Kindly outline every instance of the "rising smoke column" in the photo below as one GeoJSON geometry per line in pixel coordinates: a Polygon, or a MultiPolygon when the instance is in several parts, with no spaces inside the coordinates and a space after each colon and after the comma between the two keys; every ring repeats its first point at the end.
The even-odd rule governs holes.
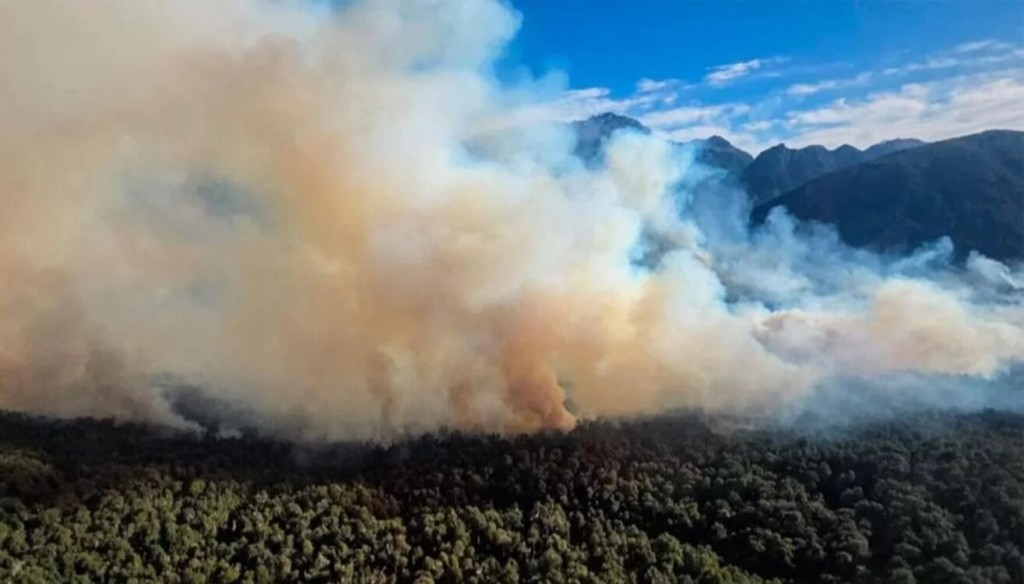
{"type": "Polygon", "coordinates": [[[502,89],[488,70],[518,25],[517,16],[494,0],[366,0],[332,12],[320,5],[252,0],[64,3],[50,0],[13,0],[0,8],[0,407],[64,415],[104,415],[180,424],[154,380],[169,374],[259,414],[275,430],[306,438],[379,438],[446,427],[505,432],[571,427],[578,416],[629,415],[682,406],[744,411],[778,407],[848,373],[882,376],[895,372],[992,377],[1024,354],[1024,326],[1019,302],[979,303],[969,289],[845,251],[832,254],[826,267],[817,249],[779,218],[754,237],[706,218],[698,195],[678,190],[693,161],[657,138],[623,135],[611,141],[603,169],[587,170],[572,155],[567,129],[550,125],[506,127],[529,88],[502,89]],[[673,243],[650,270],[631,261],[645,232],[673,243]]]}

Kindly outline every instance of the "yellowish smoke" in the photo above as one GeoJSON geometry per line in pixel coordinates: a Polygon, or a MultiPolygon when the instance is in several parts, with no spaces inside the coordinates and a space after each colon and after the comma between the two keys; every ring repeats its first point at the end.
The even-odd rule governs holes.
{"type": "Polygon", "coordinates": [[[172,373],[267,415],[291,419],[305,437],[371,438],[447,427],[506,432],[572,427],[577,416],[629,415],[675,406],[762,408],[800,395],[836,371],[903,369],[987,376],[1024,354],[1023,322],[969,305],[927,283],[881,283],[861,312],[740,310],[728,304],[710,256],[666,205],[666,195],[686,166],[658,139],[625,135],[612,143],[604,169],[587,170],[570,156],[571,140],[557,127],[495,131],[494,120],[508,116],[509,97],[490,77],[488,67],[517,27],[517,18],[494,0],[363,0],[336,12],[303,2],[173,0],[77,2],[11,0],[0,4],[0,407],[64,415],[104,415],[173,423],[175,417],[152,381],[157,374],[172,373]],[[645,226],[683,243],[655,270],[638,270],[628,261],[645,226]]]}

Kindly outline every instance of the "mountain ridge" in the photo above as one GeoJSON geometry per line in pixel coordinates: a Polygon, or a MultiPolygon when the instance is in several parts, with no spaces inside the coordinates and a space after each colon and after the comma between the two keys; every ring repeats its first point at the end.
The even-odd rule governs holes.
{"type": "MultiPolygon", "coordinates": [[[[991,130],[929,143],[909,137],[886,140],[862,150],[846,143],[832,150],[818,144],[792,149],[781,142],[754,157],[717,135],[677,144],[697,148],[696,160],[725,174],[696,184],[709,188],[717,184],[743,187],[751,198],[751,224],[761,224],[772,208],[784,206],[798,219],[833,224],[848,245],[891,251],[907,251],[929,241],[949,236],[960,260],[974,250],[999,261],[1024,261],[1024,132],[1009,130],[991,130]]],[[[631,117],[608,113],[572,123],[577,133],[577,154],[590,163],[598,163],[605,142],[620,129],[652,134],[651,130],[631,117]]]]}
{"type": "Polygon", "coordinates": [[[819,176],[897,151],[920,146],[925,143],[915,139],[897,139],[874,144],[863,151],[846,143],[832,150],[820,145],[814,145],[793,149],[781,143],[762,152],[742,171],[741,183],[746,187],[754,205],[768,201],[819,176]]]}
{"type": "MultiPolygon", "coordinates": [[[[720,135],[712,135],[706,138],[673,143],[678,145],[696,147],[696,162],[721,170],[744,186],[755,205],[769,200],[818,176],[900,150],[919,146],[926,143],[913,138],[899,138],[880,142],[862,150],[846,143],[832,150],[818,144],[794,149],[780,143],[761,152],[755,156],[737,147],[720,135]]],[[[570,125],[577,138],[574,154],[589,164],[600,163],[602,151],[609,138],[620,130],[636,131],[645,134],[654,134],[652,130],[634,118],[606,111],[588,118],[574,121],[570,125]]]]}
{"type": "MultiPolygon", "coordinates": [[[[653,134],[652,130],[633,118],[609,112],[574,121],[570,124],[577,138],[574,152],[580,158],[589,164],[599,163],[604,146],[614,133],[622,130],[635,131],[645,134],[653,134]]],[[[697,150],[696,159],[700,163],[723,170],[729,173],[738,173],[754,159],[752,155],[730,143],[727,139],[717,135],[713,135],[708,138],[672,143],[681,146],[694,146],[697,150]]]]}
{"type": "Polygon", "coordinates": [[[905,251],[945,236],[952,240],[958,257],[962,258],[974,250],[999,261],[1014,261],[1024,257],[1024,132],[1009,130],[989,130],[982,132],[895,151],[868,161],[821,175],[771,200],[755,206],[751,215],[752,223],[761,224],[774,207],[783,206],[798,219],[833,224],[845,243],[858,247],[905,251]]]}

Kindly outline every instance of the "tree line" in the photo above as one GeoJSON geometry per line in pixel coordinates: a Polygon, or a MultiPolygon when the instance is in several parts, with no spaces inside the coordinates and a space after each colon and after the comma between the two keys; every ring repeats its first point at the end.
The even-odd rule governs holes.
{"type": "Polygon", "coordinates": [[[686,413],[621,423],[589,422],[570,432],[504,437],[450,433],[420,437],[385,446],[353,444],[301,445],[249,436],[229,438],[188,435],[105,420],[51,420],[0,412],[0,582],[239,582],[449,582],[842,583],[1021,583],[1024,528],[1024,416],[997,412],[966,414],[931,413],[824,434],[791,428],[726,428],[717,420],[686,413]]]}

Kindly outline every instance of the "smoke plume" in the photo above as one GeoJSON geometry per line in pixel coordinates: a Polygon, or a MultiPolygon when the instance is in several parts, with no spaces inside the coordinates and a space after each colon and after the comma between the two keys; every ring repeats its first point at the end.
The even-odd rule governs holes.
{"type": "MultiPolygon", "coordinates": [[[[570,130],[556,125],[509,123],[534,98],[532,86],[502,87],[490,70],[518,26],[518,17],[495,0],[362,0],[334,7],[304,2],[174,0],[78,2],[8,0],[0,12],[0,407],[59,415],[95,415],[183,424],[168,401],[165,379],[179,379],[263,419],[270,429],[305,438],[379,438],[446,427],[502,432],[571,427],[579,417],[635,415],[681,406],[743,412],[788,408],[825,387],[885,386],[885,379],[966,379],[997,383],[1024,354],[1024,311],[1014,270],[978,257],[965,268],[947,267],[942,242],[909,258],[887,258],[842,247],[826,229],[803,226],[778,213],[757,233],[746,232],[742,194],[725,188],[697,193],[690,178],[700,173],[686,151],[652,137],[624,134],[611,141],[603,167],[592,170],[573,157],[570,130]],[[656,257],[637,262],[639,251],[651,237],[665,243],[656,257]]],[[[899,382],[893,391],[911,391],[922,384],[899,382]]]]}

